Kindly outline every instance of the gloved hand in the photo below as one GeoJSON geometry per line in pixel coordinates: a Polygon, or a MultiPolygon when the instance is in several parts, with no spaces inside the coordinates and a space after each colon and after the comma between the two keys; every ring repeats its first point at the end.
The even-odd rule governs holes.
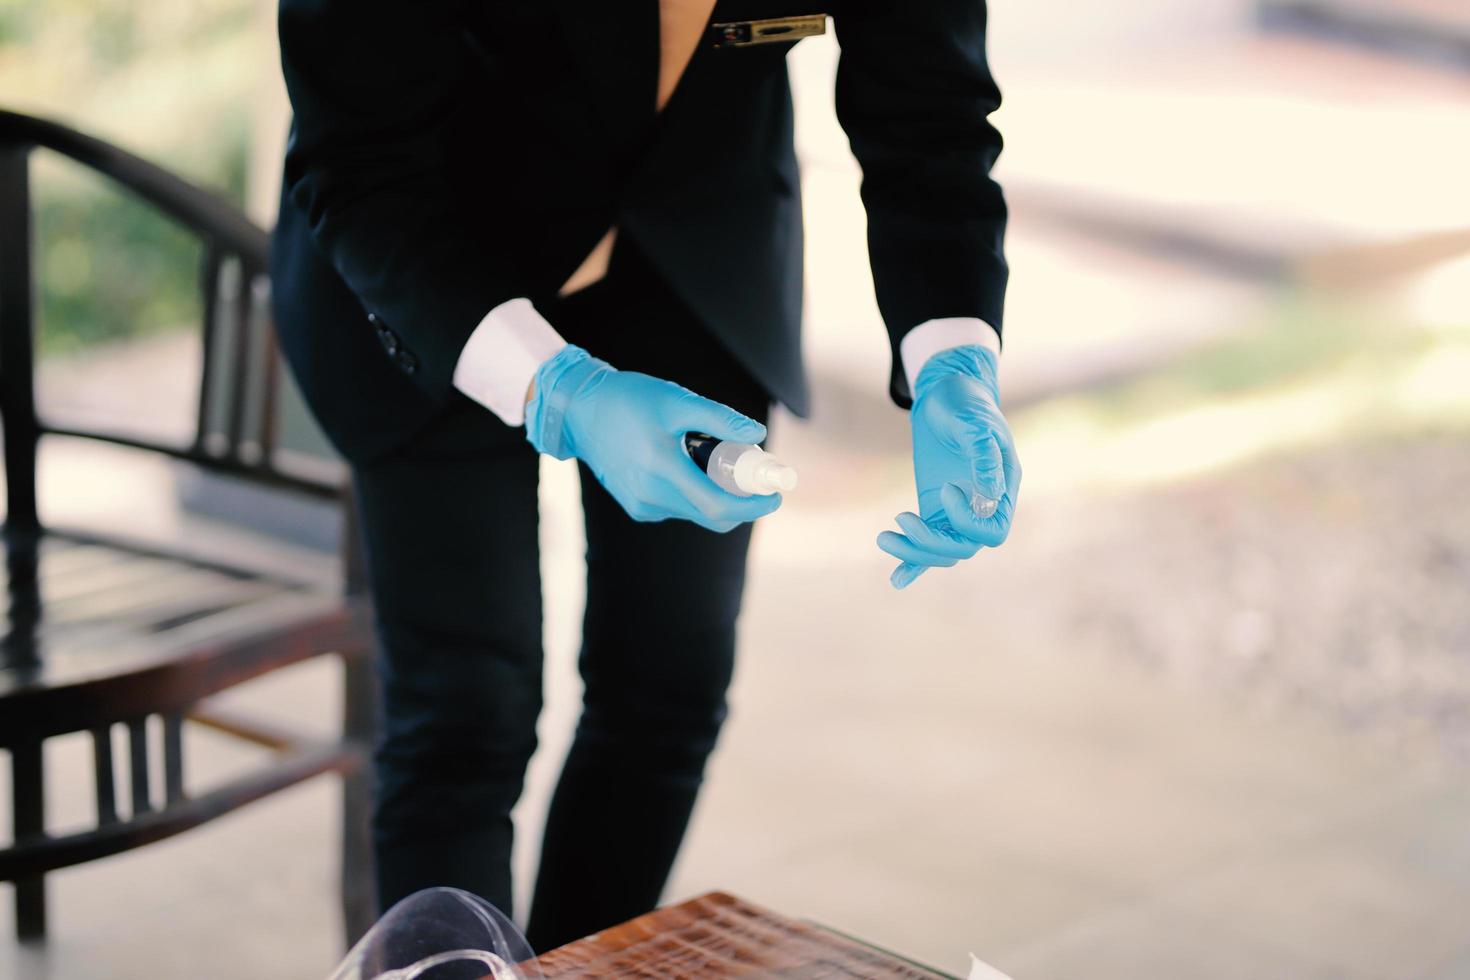
{"type": "Polygon", "coordinates": [[[946,350],[931,357],[917,376],[911,418],[919,514],[904,512],[895,519],[904,533],[885,531],[878,536],[878,547],[902,561],[891,576],[892,585],[902,590],[930,567],[946,567],[973,556],[981,547],[997,547],[1008,536],[1022,474],[1009,428],[1000,410],[994,353],[978,345],[967,345],[946,350]]]}
{"type": "Polygon", "coordinates": [[[719,487],[691,460],[684,447],[684,434],[695,430],[720,439],[755,444],[766,438],[765,426],[723,405],[701,397],[676,384],[636,372],[620,371],[570,344],[538,369],[525,417],[527,439],[539,451],[561,459],[576,457],[584,462],[634,521],[650,522],[679,517],[721,533],[770,513],[780,507],[781,495],[736,496],[719,487]]]}

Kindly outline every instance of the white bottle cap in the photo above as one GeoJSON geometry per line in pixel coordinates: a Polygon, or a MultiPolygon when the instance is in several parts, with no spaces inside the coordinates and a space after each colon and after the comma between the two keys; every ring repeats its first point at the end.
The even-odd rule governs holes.
{"type": "Polygon", "coordinates": [[[761,495],[794,490],[797,484],[797,475],[794,469],[779,462],[755,446],[751,446],[736,459],[732,476],[737,487],[746,494],[761,495]]]}
{"type": "Polygon", "coordinates": [[[756,469],[755,480],[764,486],[758,493],[789,492],[795,489],[798,483],[798,477],[795,469],[767,457],[756,469]]]}

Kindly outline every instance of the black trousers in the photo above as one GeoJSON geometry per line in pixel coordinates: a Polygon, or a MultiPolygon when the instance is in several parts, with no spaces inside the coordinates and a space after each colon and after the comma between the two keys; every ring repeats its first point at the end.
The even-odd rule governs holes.
{"type": "MultiPolygon", "coordinates": [[[[375,759],[379,786],[373,827],[381,908],[421,888],[445,884],[466,889],[511,912],[511,810],[520,795],[542,701],[542,607],[538,563],[537,456],[523,434],[458,394],[450,407],[407,446],[354,468],[381,644],[383,731],[375,759]]],[[[720,535],[687,522],[635,523],[583,467],[581,477],[587,541],[587,597],[579,667],[585,686],[582,714],[547,819],[528,937],[538,952],[654,908],[686,828],[708,757],[725,716],[751,526],[720,535]]],[[[549,317],[564,336],[618,367],[663,376],[765,422],[771,398],[699,324],[628,242],[620,241],[607,279],[554,304],[549,317]]]]}

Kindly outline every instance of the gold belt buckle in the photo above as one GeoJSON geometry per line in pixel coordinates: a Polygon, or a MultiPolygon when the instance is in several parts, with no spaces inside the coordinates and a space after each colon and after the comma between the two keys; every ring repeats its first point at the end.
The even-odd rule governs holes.
{"type": "Polygon", "coordinates": [[[826,13],[778,18],[710,24],[710,35],[714,48],[741,47],[765,43],[790,42],[826,33],[826,13]]]}

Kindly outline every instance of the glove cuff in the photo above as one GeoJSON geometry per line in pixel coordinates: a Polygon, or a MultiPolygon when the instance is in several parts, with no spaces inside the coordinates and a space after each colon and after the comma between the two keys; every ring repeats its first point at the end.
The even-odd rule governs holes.
{"type": "Polygon", "coordinates": [[[576,345],[569,344],[538,368],[535,375],[535,393],[525,409],[525,437],[538,452],[563,460],[576,455],[576,448],[566,425],[566,414],[577,395],[592,379],[612,370],[611,366],[576,345]]]}
{"type": "Polygon", "coordinates": [[[994,352],[978,344],[969,344],[948,349],[930,357],[915,379],[913,395],[915,402],[929,389],[945,377],[960,375],[975,379],[985,385],[998,407],[1000,403],[997,378],[997,361],[994,352]]]}

